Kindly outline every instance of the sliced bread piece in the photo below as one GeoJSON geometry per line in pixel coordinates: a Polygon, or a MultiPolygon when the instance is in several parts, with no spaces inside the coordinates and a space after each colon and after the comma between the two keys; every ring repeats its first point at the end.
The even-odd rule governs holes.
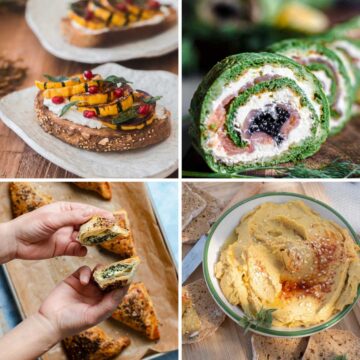
{"type": "Polygon", "coordinates": [[[205,191],[201,190],[192,184],[188,183],[189,188],[195,193],[202,197],[207,203],[206,207],[197,217],[192,220],[189,224],[182,232],[182,243],[192,244],[196,242],[200,237],[208,232],[211,226],[216,220],[220,213],[222,209],[222,207],[218,200],[209,194],[205,191]]]}
{"type": "Polygon", "coordinates": [[[199,342],[208,337],[214,334],[224,321],[226,317],[225,315],[217,305],[211,296],[203,279],[200,279],[184,286],[184,290],[189,298],[190,298],[194,308],[200,319],[201,325],[197,335],[191,334],[184,334],[182,340],[183,344],[189,344],[199,342]]]}
{"type": "Polygon", "coordinates": [[[253,360],[301,360],[305,352],[306,347],[308,343],[308,338],[295,338],[291,339],[268,337],[253,334],[251,340],[252,346],[253,360]]]}
{"type": "Polygon", "coordinates": [[[302,360],[334,360],[338,357],[345,356],[347,360],[360,360],[360,338],[356,337],[352,332],[345,330],[331,329],[316,334],[311,337],[302,360]]]}
{"type": "Polygon", "coordinates": [[[182,229],[186,228],[192,220],[198,216],[205,208],[207,204],[206,202],[200,195],[193,191],[191,189],[186,183],[183,183],[182,188],[182,229]]]}

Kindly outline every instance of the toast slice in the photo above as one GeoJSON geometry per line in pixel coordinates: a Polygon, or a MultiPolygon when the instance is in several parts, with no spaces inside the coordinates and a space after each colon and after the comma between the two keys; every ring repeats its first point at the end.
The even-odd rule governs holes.
{"type": "Polygon", "coordinates": [[[132,232],[128,215],[125,209],[122,209],[114,213],[114,216],[116,220],[118,225],[122,228],[128,231],[127,235],[120,235],[113,239],[108,241],[106,241],[100,244],[101,247],[109,251],[118,255],[121,259],[125,259],[136,255],[135,246],[132,232]]]}
{"type": "Polygon", "coordinates": [[[14,218],[24,214],[32,211],[42,206],[50,204],[53,200],[51,196],[46,194],[43,194],[37,191],[30,183],[26,182],[13,182],[9,184],[9,190],[11,202],[12,211],[14,218]]]}
{"type": "Polygon", "coordinates": [[[103,360],[112,359],[121,353],[124,349],[130,345],[130,339],[125,336],[115,339],[109,336],[99,327],[95,326],[78,334],[67,337],[63,340],[63,344],[68,360],[103,360]]]}
{"type": "Polygon", "coordinates": [[[347,360],[356,360],[360,359],[360,338],[356,336],[350,331],[335,329],[331,329],[316,334],[310,337],[309,342],[303,357],[302,360],[315,360],[319,359],[324,360],[334,360],[339,357],[344,358],[347,360]]]}
{"type": "Polygon", "coordinates": [[[112,220],[99,216],[93,216],[91,219],[82,225],[80,227],[77,239],[82,244],[88,246],[94,246],[99,244],[105,241],[113,239],[120,235],[126,236],[129,232],[127,230],[119,226],[116,222],[116,220],[112,220]]]}
{"type": "Polygon", "coordinates": [[[191,189],[186,183],[183,183],[182,190],[182,229],[186,228],[191,221],[199,215],[205,208],[207,204],[206,202],[200,195],[193,191],[191,189]]]}
{"type": "Polygon", "coordinates": [[[220,213],[222,209],[222,207],[218,200],[208,193],[198,188],[192,184],[188,183],[187,184],[193,192],[197,194],[205,200],[207,204],[204,210],[196,217],[192,220],[189,224],[182,232],[182,243],[192,244],[196,243],[200,237],[208,232],[211,226],[216,220],[220,213]]]}
{"type": "Polygon", "coordinates": [[[73,184],[79,188],[86,190],[95,192],[99,194],[103,199],[107,200],[111,200],[112,195],[110,183],[108,182],[74,182],[73,184]]]}
{"type": "Polygon", "coordinates": [[[306,347],[308,343],[308,338],[297,338],[287,339],[283,338],[267,337],[253,334],[251,340],[253,357],[252,360],[301,360],[304,354],[306,347]]]}
{"type": "Polygon", "coordinates": [[[135,330],[140,332],[151,340],[158,340],[160,336],[158,325],[158,321],[151,298],[144,284],[140,282],[131,284],[127,293],[112,315],[113,318],[135,330]]]}
{"type": "MultiPolygon", "coordinates": [[[[194,332],[190,332],[190,331],[183,333],[182,342],[184,344],[189,344],[199,342],[208,337],[214,334],[224,321],[226,317],[217,305],[211,296],[203,279],[200,279],[184,286],[183,290],[189,298],[200,320],[201,324],[200,328],[194,332]]],[[[183,312],[183,316],[189,315],[183,312]]]]}
{"type": "Polygon", "coordinates": [[[95,270],[93,274],[93,278],[100,288],[101,290],[105,290],[107,291],[126,286],[130,284],[136,272],[136,270],[140,262],[140,257],[133,257],[128,259],[127,259],[107,265],[100,266],[95,270]]]}
{"type": "Polygon", "coordinates": [[[170,136],[171,128],[171,115],[169,111],[164,108],[162,114],[157,116],[152,123],[142,129],[128,130],[115,130],[108,128],[92,128],[74,123],[74,122],[61,118],[47,108],[43,103],[43,96],[40,90],[35,99],[35,111],[37,116],[37,120],[44,131],[73,146],[86,150],[101,152],[127,151],[134,149],[147,147],[163,141],[170,136]]]}
{"type": "Polygon", "coordinates": [[[116,45],[120,45],[150,38],[160,33],[165,31],[175,25],[177,21],[177,13],[175,9],[169,7],[169,13],[162,22],[155,24],[143,25],[145,26],[128,27],[116,29],[110,29],[107,31],[99,33],[92,33],[79,27],[73,25],[72,21],[68,18],[63,18],[61,21],[61,30],[66,40],[72,45],[80,47],[110,47],[116,45]]]}

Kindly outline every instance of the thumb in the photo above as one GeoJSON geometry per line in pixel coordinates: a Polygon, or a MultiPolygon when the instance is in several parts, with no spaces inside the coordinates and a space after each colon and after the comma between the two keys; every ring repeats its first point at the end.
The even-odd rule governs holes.
{"type": "Polygon", "coordinates": [[[112,314],[127,292],[128,287],[118,289],[114,290],[106,294],[100,302],[92,307],[90,311],[91,313],[91,317],[96,319],[97,321],[101,321],[107,318],[112,314]]]}

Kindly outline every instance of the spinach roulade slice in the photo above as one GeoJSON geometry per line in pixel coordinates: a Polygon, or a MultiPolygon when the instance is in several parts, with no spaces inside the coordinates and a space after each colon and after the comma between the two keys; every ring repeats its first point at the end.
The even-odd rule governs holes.
{"type": "Polygon", "coordinates": [[[271,50],[288,57],[305,66],[318,78],[321,83],[330,105],[330,134],[336,134],[342,129],[351,116],[351,112],[354,95],[355,78],[351,71],[351,65],[347,63],[344,65],[348,60],[335,51],[325,46],[318,41],[296,40],[286,40],[271,46],[271,50]]]}
{"type": "Polygon", "coordinates": [[[250,168],[262,166],[270,166],[278,163],[305,158],[314,154],[325,140],[328,133],[329,108],[327,100],[319,82],[307,69],[282,55],[267,53],[244,53],[226,58],[213,67],[203,80],[193,97],[190,111],[194,120],[191,132],[195,146],[201,153],[210,167],[216,172],[233,173],[250,168]]]}

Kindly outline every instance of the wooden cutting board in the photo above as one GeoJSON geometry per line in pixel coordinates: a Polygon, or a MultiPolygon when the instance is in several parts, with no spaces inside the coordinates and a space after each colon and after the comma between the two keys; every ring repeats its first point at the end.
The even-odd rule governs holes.
{"type": "MultiPolygon", "coordinates": [[[[197,344],[183,346],[183,359],[200,360],[221,360],[234,359],[235,353],[237,360],[252,360],[251,339],[251,333],[244,335],[243,329],[228,317],[222,325],[214,335],[197,344]]],[[[226,182],[216,183],[202,182],[195,185],[210,193],[218,199],[226,204],[226,208],[253,195],[265,192],[278,192],[285,191],[298,193],[310,196],[331,205],[329,200],[326,195],[323,187],[321,183],[279,182],[264,183],[260,182],[254,183],[230,183],[226,182]]],[[[360,303],[358,303],[350,313],[338,324],[334,327],[342,329],[350,330],[356,335],[360,337],[360,303]]],[[[186,283],[189,283],[202,277],[202,269],[200,266],[190,277],[186,283]]],[[[185,245],[183,248],[183,254],[190,250],[191,246],[185,245]]]]}

